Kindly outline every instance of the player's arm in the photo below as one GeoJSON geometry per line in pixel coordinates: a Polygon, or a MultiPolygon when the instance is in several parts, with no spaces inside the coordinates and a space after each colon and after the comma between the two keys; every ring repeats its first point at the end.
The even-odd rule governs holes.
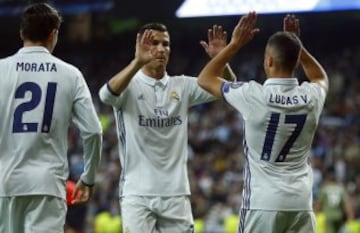
{"type": "Polygon", "coordinates": [[[343,208],[346,216],[346,220],[349,221],[353,221],[355,218],[354,210],[352,206],[351,200],[347,193],[344,193],[343,198],[343,208]]]}
{"type": "Polygon", "coordinates": [[[222,72],[221,77],[226,80],[231,82],[236,81],[236,76],[232,69],[231,68],[231,67],[228,62],[225,66],[225,67],[222,72]]]}
{"type": "Polygon", "coordinates": [[[84,202],[88,201],[93,191],[93,187],[100,162],[101,157],[102,137],[102,128],[95,109],[89,89],[85,81],[80,72],[77,81],[76,86],[75,99],[73,105],[73,122],[80,131],[80,136],[82,140],[83,148],[84,169],[77,184],[73,194],[76,198],[75,202],[84,202]]]}
{"type": "Polygon", "coordinates": [[[128,66],[127,66],[122,70],[110,79],[108,86],[114,94],[119,95],[128,85],[130,81],[136,73],[139,70],[147,63],[152,59],[152,54],[150,49],[153,38],[152,30],[145,30],[143,34],[137,34],[135,56],[128,66]]]}
{"type": "Polygon", "coordinates": [[[68,205],[78,204],[82,203],[86,203],[90,198],[93,194],[94,190],[94,185],[91,185],[85,184],[80,178],[77,182],[75,187],[72,193],[71,192],[70,202],[68,205]]]}
{"type": "MultiPolygon", "coordinates": [[[[300,57],[300,62],[308,79],[312,82],[319,83],[324,89],[327,93],[329,86],[329,84],[327,75],[321,64],[318,62],[316,58],[315,59],[303,45],[302,47],[300,57]]],[[[298,19],[293,15],[288,15],[284,18],[283,23],[283,27],[284,31],[288,31],[293,33],[299,37],[300,35],[300,24],[299,19],[298,19]]]]}
{"type": "Polygon", "coordinates": [[[250,12],[250,13],[242,17],[241,18],[236,26],[233,31],[231,40],[229,44],[224,47],[215,57],[210,60],[200,73],[198,80],[198,84],[204,89],[218,98],[222,97],[221,96],[221,86],[225,80],[221,78],[222,73],[227,64],[230,60],[237,52],[241,48],[254,37],[254,35],[260,30],[255,27],[257,16],[255,12],[250,12]]]}
{"type": "Polygon", "coordinates": [[[324,89],[327,93],[329,87],[329,83],[327,75],[325,71],[319,62],[303,47],[302,48],[300,57],[300,61],[306,75],[308,79],[312,82],[319,83],[324,89]]]}
{"type": "MultiPolygon", "coordinates": [[[[211,58],[215,57],[226,45],[227,43],[227,32],[219,25],[213,25],[213,27],[209,29],[208,30],[208,43],[205,41],[200,41],[200,43],[206,52],[210,57],[211,58]]],[[[224,68],[223,68],[221,76],[225,79],[229,81],[235,81],[236,79],[236,75],[235,75],[228,62],[224,68]]]]}

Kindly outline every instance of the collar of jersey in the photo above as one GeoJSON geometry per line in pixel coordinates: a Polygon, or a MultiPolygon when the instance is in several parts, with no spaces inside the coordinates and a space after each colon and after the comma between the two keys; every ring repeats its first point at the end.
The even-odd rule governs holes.
{"type": "Polygon", "coordinates": [[[298,79],[296,78],[268,78],[264,83],[264,85],[299,85],[298,79]]]}
{"type": "Polygon", "coordinates": [[[167,86],[166,85],[168,81],[169,77],[166,73],[162,79],[158,80],[149,76],[145,75],[141,70],[138,72],[138,76],[140,80],[147,84],[151,86],[155,86],[155,84],[160,82],[163,86],[167,86]]]}
{"type": "Polygon", "coordinates": [[[45,47],[39,46],[30,46],[28,47],[22,47],[21,50],[20,48],[18,52],[21,53],[27,53],[40,52],[44,52],[49,53],[49,52],[45,47]]]}

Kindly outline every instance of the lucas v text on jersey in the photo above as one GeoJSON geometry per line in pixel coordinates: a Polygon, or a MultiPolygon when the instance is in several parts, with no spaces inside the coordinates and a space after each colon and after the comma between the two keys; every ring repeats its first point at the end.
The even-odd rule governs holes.
{"type": "Polygon", "coordinates": [[[268,97],[268,103],[273,104],[288,105],[286,106],[292,105],[296,105],[301,104],[301,105],[309,103],[308,102],[308,96],[306,95],[292,95],[290,96],[278,94],[273,94],[271,93],[268,97]]]}

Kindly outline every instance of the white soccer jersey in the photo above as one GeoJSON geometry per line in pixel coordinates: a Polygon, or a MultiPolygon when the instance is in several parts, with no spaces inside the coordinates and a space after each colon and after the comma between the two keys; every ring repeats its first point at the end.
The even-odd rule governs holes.
{"type": "Polygon", "coordinates": [[[94,108],[88,87],[80,71],[73,66],[64,62],[50,54],[48,50],[43,47],[24,47],[15,54],[0,61],[0,109],[2,118],[0,124],[0,197],[31,195],[50,195],[66,199],[65,182],[68,178],[67,139],[68,128],[71,120],[79,127],[84,146],[85,171],[82,175],[82,180],[90,184],[94,183],[96,169],[99,163],[101,146],[101,127],[94,108]]]}
{"type": "Polygon", "coordinates": [[[131,81],[126,89],[118,96],[114,95],[107,84],[102,87],[99,93],[101,100],[107,104],[113,105],[117,124],[120,146],[119,151],[122,168],[122,175],[120,181],[120,195],[169,196],[186,195],[190,194],[187,172],[188,146],[188,137],[187,133],[188,123],[188,108],[194,105],[216,99],[197,85],[197,78],[183,76],[165,77],[158,81],[145,75],[140,70],[131,81]]]}
{"type": "Polygon", "coordinates": [[[309,152],[326,96],[325,92],[319,84],[304,82],[300,86],[296,78],[270,78],[262,85],[254,81],[233,83],[224,83],[222,90],[224,99],[241,113],[245,122],[244,143],[244,151],[246,158],[246,162],[244,166],[244,183],[242,208],[264,210],[312,210],[312,184],[313,180],[312,171],[309,161],[309,152]]]}

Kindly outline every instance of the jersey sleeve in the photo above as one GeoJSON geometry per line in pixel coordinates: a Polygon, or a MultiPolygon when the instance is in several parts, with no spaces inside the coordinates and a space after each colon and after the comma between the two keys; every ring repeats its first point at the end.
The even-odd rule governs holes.
{"type": "Polygon", "coordinates": [[[197,78],[188,76],[183,76],[185,81],[186,81],[185,90],[189,91],[189,105],[192,106],[203,103],[210,102],[216,100],[216,97],[212,95],[208,92],[201,88],[197,83],[197,78]]]}
{"type": "Polygon", "coordinates": [[[95,109],[89,89],[82,75],[79,70],[75,93],[75,98],[73,108],[73,123],[77,126],[80,131],[80,135],[82,139],[83,144],[84,156],[84,171],[80,177],[83,182],[87,184],[95,184],[95,179],[96,173],[99,165],[101,156],[102,136],[102,130],[100,122],[96,113],[95,109]]]}
{"type": "Polygon", "coordinates": [[[316,108],[318,111],[318,117],[319,117],[322,111],[324,104],[325,104],[326,96],[327,95],[325,90],[324,89],[320,84],[316,83],[307,82],[303,82],[302,86],[303,86],[308,90],[312,93],[311,94],[316,101],[316,105],[315,103],[316,108]]]}
{"type": "Polygon", "coordinates": [[[101,101],[105,104],[112,106],[118,109],[121,107],[121,106],[125,101],[127,91],[130,85],[132,85],[130,82],[129,85],[120,95],[117,94],[113,91],[112,90],[108,83],[104,84],[99,91],[99,97],[101,101]]]}
{"type": "Polygon", "coordinates": [[[246,105],[248,96],[246,93],[249,88],[249,84],[248,82],[244,82],[238,81],[240,82],[225,82],[223,83],[221,91],[224,99],[227,103],[236,109],[245,117],[247,112],[247,108],[246,105]]]}

